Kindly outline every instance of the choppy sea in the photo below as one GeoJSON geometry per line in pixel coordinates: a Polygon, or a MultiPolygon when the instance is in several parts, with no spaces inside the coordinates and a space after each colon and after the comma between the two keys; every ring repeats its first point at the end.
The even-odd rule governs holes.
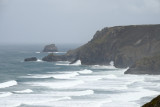
{"type": "MultiPolygon", "coordinates": [[[[112,63],[108,66],[101,66],[97,65],[89,66],[81,65],[81,61],[78,61],[74,64],[69,64],[69,62],[62,62],[64,61],[56,62],[44,62],[40,59],[49,53],[41,53],[42,47],[40,46],[0,46],[0,107],[139,107],[145,103],[149,101],[154,97],[160,94],[160,75],[124,75],[124,71],[128,68],[125,69],[115,68],[112,63]],[[24,58],[30,57],[35,56],[40,60],[34,62],[23,62],[24,58]]],[[[60,50],[61,52],[55,54],[63,54],[69,47],[63,48],[61,46],[60,50]]]]}

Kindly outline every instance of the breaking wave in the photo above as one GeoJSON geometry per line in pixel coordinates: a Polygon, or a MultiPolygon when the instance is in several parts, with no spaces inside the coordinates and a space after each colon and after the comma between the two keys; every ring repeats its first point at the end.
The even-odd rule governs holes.
{"type": "Polygon", "coordinates": [[[2,97],[6,97],[12,95],[14,93],[8,92],[1,92],[0,95],[0,99],[2,97]]]}
{"type": "Polygon", "coordinates": [[[63,89],[72,88],[73,87],[84,83],[84,81],[80,80],[74,80],[76,81],[71,81],[57,82],[39,82],[27,83],[25,83],[30,85],[33,86],[41,86],[50,88],[55,89],[63,89]]]}
{"type": "Polygon", "coordinates": [[[74,65],[78,66],[81,65],[81,60],[78,60],[74,63],[69,65],[74,65]]]}
{"type": "Polygon", "coordinates": [[[70,78],[80,75],[76,72],[71,72],[73,73],[69,73],[57,74],[38,74],[25,76],[21,76],[21,78],[49,78],[62,79],[70,79],[70,78]]]}
{"type": "Polygon", "coordinates": [[[35,62],[44,62],[40,59],[39,59],[35,62]]]}
{"type": "MultiPolygon", "coordinates": [[[[83,90],[83,91],[54,91],[54,92],[51,92],[51,94],[53,94],[53,95],[58,97],[58,96],[85,96],[85,95],[91,95],[91,94],[94,94],[94,91],[93,90],[83,90]]],[[[48,92],[45,92],[48,93],[48,92]]],[[[50,92],[49,93],[50,93],[50,92]]]]}
{"type": "Polygon", "coordinates": [[[15,93],[30,93],[34,92],[30,89],[25,89],[27,90],[15,91],[13,92],[15,93]]]}
{"type": "Polygon", "coordinates": [[[10,87],[16,85],[17,85],[17,81],[13,80],[9,81],[3,83],[0,83],[0,88],[5,88],[10,87]]]}
{"type": "Polygon", "coordinates": [[[86,70],[78,71],[78,73],[83,74],[91,74],[93,71],[85,69],[86,70]]]}

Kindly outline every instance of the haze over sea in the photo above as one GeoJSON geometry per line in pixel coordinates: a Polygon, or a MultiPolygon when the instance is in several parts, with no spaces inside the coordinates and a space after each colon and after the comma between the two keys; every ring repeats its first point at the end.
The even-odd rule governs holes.
{"type": "MultiPolygon", "coordinates": [[[[127,69],[121,69],[113,67],[113,62],[108,66],[98,66],[100,65],[89,66],[81,65],[81,61],[78,61],[74,64],[69,64],[69,62],[44,62],[40,59],[49,53],[41,53],[42,45],[30,45],[28,46],[22,45],[20,46],[1,46],[0,49],[0,107],[139,107],[145,103],[149,101],[160,93],[160,84],[159,75],[124,75],[124,71],[127,69]],[[23,62],[24,58],[30,57],[35,55],[39,60],[35,62],[23,62]]],[[[75,45],[63,45],[59,46],[60,53],[55,54],[62,54],[68,50],[73,49],[75,45]]]]}

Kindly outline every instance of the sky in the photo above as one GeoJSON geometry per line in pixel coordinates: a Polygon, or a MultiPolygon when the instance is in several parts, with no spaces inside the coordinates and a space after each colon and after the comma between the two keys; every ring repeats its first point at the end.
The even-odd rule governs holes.
{"type": "Polygon", "coordinates": [[[109,27],[123,25],[128,25],[151,24],[160,24],[160,0],[0,0],[0,44],[48,44],[52,43],[59,44],[83,44],[89,41],[93,36],[97,30],[101,30],[105,27],[109,27]]]}

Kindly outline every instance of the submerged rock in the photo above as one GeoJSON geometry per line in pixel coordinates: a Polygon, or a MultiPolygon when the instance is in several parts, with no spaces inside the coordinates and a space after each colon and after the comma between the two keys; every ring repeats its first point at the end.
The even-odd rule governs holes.
{"type": "Polygon", "coordinates": [[[160,74],[160,54],[155,56],[142,58],[142,59],[134,63],[125,73],[126,74],[160,74]]]}
{"type": "Polygon", "coordinates": [[[143,107],[160,107],[160,95],[155,98],[150,102],[142,106],[143,107]]]}
{"type": "Polygon", "coordinates": [[[44,48],[43,52],[57,52],[58,50],[56,46],[54,45],[56,44],[49,44],[51,45],[46,45],[44,48]]]}
{"type": "Polygon", "coordinates": [[[27,62],[28,61],[37,61],[37,58],[35,57],[30,57],[32,58],[27,58],[23,60],[27,62]]]}

